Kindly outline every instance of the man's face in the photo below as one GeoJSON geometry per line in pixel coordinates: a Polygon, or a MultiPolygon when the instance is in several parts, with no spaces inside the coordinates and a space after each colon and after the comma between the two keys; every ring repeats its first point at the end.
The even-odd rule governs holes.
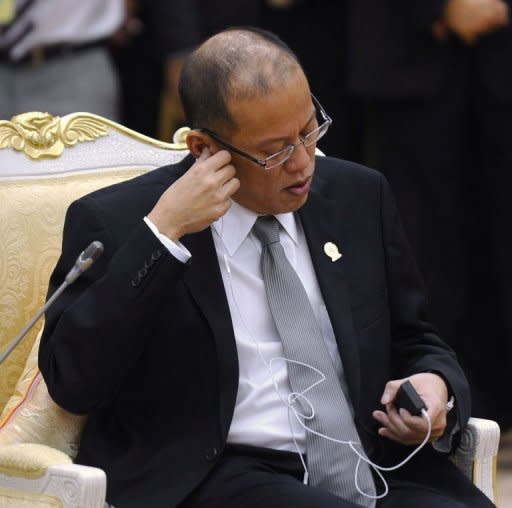
{"type": "MultiPolygon", "coordinates": [[[[306,78],[301,71],[297,71],[284,84],[264,96],[241,100],[234,100],[228,103],[229,108],[238,127],[226,140],[238,148],[258,158],[263,159],[299,141],[299,137],[307,134],[317,126],[315,110],[306,78]]],[[[297,210],[306,202],[314,171],[314,145],[306,148],[299,142],[290,158],[284,164],[268,170],[232,152],[232,162],[237,171],[237,177],[240,181],[240,188],[232,198],[241,205],[260,214],[278,214],[297,210]]]]}

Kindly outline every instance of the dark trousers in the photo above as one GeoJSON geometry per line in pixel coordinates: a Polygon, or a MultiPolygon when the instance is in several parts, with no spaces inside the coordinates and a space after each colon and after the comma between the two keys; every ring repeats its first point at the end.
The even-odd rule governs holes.
{"type": "Polygon", "coordinates": [[[444,89],[437,96],[415,100],[379,100],[372,103],[372,135],[376,167],[386,175],[395,194],[407,234],[426,284],[432,319],[447,342],[455,349],[472,385],[474,406],[473,415],[496,419],[504,429],[512,425],[512,408],[502,403],[512,382],[512,241],[508,238],[512,229],[512,104],[492,98],[476,76],[471,61],[465,70],[448,79],[444,89]]]}
{"type": "MultiPolygon", "coordinates": [[[[181,508],[357,508],[357,506],[321,489],[302,484],[304,472],[299,457],[293,453],[243,446],[232,446],[227,448],[221,460],[203,483],[179,507],[181,508]]],[[[455,466],[445,457],[437,456],[437,464],[433,468],[431,462],[423,464],[421,456],[417,459],[412,476],[413,480],[401,476],[387,477],[391,491],[384,499],[377,502],[377,508],[493,508],[493,504],[457,470],[455,466]]],[[[406,476],[411,476],[411,469],[406,476]]]]}

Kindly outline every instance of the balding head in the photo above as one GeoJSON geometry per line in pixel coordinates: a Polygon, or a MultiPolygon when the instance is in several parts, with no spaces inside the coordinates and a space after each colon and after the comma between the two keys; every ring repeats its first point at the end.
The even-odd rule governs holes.
{"type": "Polygon", "coordinates": [[[229,29],[210,38],[188,57],[180,79],[179,90],[186,117],[190,127],[195,128],[205,127],[215,130],[231,130],[238,127],[229,106],[232,101],[248,99],[267,94],[287,81],[291,76],[303,71],[296,57],[287,45],[273,34],[255,29],[229,29]]]}

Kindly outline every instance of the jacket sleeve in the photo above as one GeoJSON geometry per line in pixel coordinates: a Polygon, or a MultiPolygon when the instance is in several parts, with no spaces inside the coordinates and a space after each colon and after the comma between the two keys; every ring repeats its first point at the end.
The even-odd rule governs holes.
{"type": "Polygon", "coordinates": [[[398,211],[388,183],[381,175],[381,213],[385,247],[392,333],[392,374],[394,379],[405,377],[422,372],[434,372],[441,376],[445,381],[451,394],[455,395],[457,418],[460,428],[464,427],[470,415],[470,400],[469,385],[452,349],[440,338],[428,319],[426,308],[425,290],[402,226],[398,211]]]}
{"type": "Polygon", "coordinates": [[[100,212],[95,208],[94,201],[86,198],[73,203],[67,212],[64,230],[62,253],[50,280],[49,296],[59,287],[81,250],[95,239],[104,243],[105,252],[95,264],[63,292],[46,314],[46,321],[39,352],[39,366],[54,401],[68,411],[79,414],[88,413],[109,402],[115,396],[125,377],[142,353],[148,336],[152,333],[152,324],[170,284],[179,279],[186,267],[169,253],[141,219],[122,244],[102,222],[100,212]]]}

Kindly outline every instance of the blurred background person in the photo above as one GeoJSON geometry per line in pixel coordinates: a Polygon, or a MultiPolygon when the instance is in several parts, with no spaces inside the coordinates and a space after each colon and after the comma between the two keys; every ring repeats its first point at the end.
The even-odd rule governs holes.
{"type": "Polygon", "coordinates": [[[350,92],[347,87],[348,25],[348,2],[344,0],[267,0],[261,2],[261,17],[260,26],[275,33],[287,43],[298,56],[310,81],[312,89],[334,120],[329,131],[319,144],[319,148],[329,155],[361,163],[365,160],[365,126],[366,114],[363,101],[350,92]]]}
{"type": "Polygon", "coordinates": [[[121,119],[123,124],[149,136],[169,138],[168,132],[162,135],[159,128],[162,117],[162,95],[169,91],[172,95],[172,107],[179,110],[173,112],[173,118],[180,114],[176,93],[177,82],[184,56],[200,41],[200,33],[198,25],[199,14],[193,1],[179,0],[125,0],[126,12],[125,21],[112,40],[112,53],[119,73],[121,84],[121,119]]]}
{"type": "Polygon", "coordinates": [[[509,20],[511,0],[404,0],[393,2],[377,0],[351,0],[349,10],[349,85],[351,90],[371,102],[371,163],[388,177],[396,195],[407,232],[429,290],[432,316],[441,333],[457,352],[473,386],[474,415],[495,418],[505,430],[512,425],[512,407],[506,402],[512,381],[512,245],[508,237],[512,224],[512,201],[509,196],[512,179],[512,30],[509,20]]]}
{"type": "Polygon", "coordinates": [[[211,35],[229,26],[246,25],[258,25],[260,16],[260,0],[220,0],[207,2],[199,0],[125,0],[127,16],[123,25],[113,40],[113,54],[120,74],[122,86],[122,121],[127,126],[151,136],[169,140],[176,128],[182,124],[183,117],[177,91],[177,85],[184,57],[201,42],[211,35]]]}
{"type": "Polygon", "coordinates": [[[109,38],[122,23],[124,14],[123,0],[90,0],[71,3],[67,0],[4,0],[0,25],[0,118],[9,118],[16,114],[31,111],[46,111],[56,116],[78,111],[86,111],[99,114],[112,119],[118,119],[118,83],[115,69],[111,63],[107,47],[109,38]]]}

